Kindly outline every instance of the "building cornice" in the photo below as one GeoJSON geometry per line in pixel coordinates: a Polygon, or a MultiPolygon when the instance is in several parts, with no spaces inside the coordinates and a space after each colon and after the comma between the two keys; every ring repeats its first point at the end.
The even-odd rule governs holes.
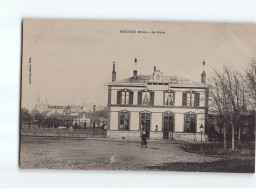
{"type": "MultiPolygon", "coordinates": [[[[155,86],[164,86],[167,84],[160,84],[154,85],[142,83],[108,83],[108,86],[115,87],[138,87],[155,86]]],[[[184,85],[176,84],[170,84],[169,87],[172,88],[183,88],[200,89],[207,89],[210,87],[206,84],[203,84],[199,86],[191,85],[186,85],[182,84],[184,85]]]]}
{"type": "Polygon", "coordinates": [[[198,107],[194,106],[170,106],[158,105],[154,105],[150,106],[150,105],[145,106],[139,105],[132,105],[126,104],[128,105],[113,104],[109,104],[108,107],[119,107],[126,108],[133,107],[148,108],[175,108],[190,109],[196,109],[194,110],[201,109],[205,109],[208,107],[201,107],[199,106],[200,107],[196,106],[198,107]]]}

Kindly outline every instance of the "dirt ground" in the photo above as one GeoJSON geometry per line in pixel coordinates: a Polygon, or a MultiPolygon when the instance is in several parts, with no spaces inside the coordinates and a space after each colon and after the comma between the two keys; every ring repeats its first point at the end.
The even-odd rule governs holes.
{"type": "MultiPolygon", "coordinates": [[[[186,152],[182,150],[178,142],[167,140],[149,141],[147,148],[141,148],[140,142],[123,140],[88,139],[58,139],[21,136],[20,157],[20,168],[38,168],[61,169],[76,169],[99,170],[163,170],[153,167],[158,167],[167,163],[192,163],[196,165],[202,163],[208,163],[220,160],[222,158],[205,156],[200,154],[186,152]]],[[[180,169],[173,169],[178,171],[180,169]]]]}

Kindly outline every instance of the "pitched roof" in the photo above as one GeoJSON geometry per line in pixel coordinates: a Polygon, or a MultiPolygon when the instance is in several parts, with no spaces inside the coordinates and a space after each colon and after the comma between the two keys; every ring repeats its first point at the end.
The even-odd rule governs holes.
{"type": "Polygon", "coordinates": [[[100,121],[100,118],[102,117],[99,116],[87,115],[86,118],[90,118],[90,120],[95,121],[100,121]]]}
{"type": "Polygon", "coordinates": [[[53,105],[49,105],[49,109],[63,109],[67,107],[65,106],[61,106],[53,105]]]}
{"type": "Polygon", "coordinates": [[[132,83],[136,85],[137,84],[159,84],[166,84],[170,83],[172,86],[183,87],[201,87],[206,88],[209,86],[206,84],[194,81],[184,78],[176,76],[166,76],[162,75],[161,80],[155,80],[153,79],[153,75],[138,75],[136,79],[133,78],[135,77],[130,77],[126,79],[115,81],[107,84],[112,85],[118,85],[130,84],[132,83]]]}

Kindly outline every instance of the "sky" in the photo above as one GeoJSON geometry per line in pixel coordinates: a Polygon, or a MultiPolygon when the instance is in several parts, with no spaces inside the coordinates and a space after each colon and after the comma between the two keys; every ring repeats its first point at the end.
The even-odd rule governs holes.
{"type": "Polygon", "coordinates": [[[228,64],[240,70],[249,63],[251,58],[256,57],[256,25],[248,24],[204,23],[187,23],[153,22],[95,21],[75,20],[23,20],[22,71],[22,106],[30,109],[34,107],[39,96],[41,100],[48,99],[48,103],[52,105],[79,105],[91,103],[98,105],[107,105],[107,83],[111,81],[112,73],[112,65],[115,60],[118,81],[132,76],[134,66],[134,57],[138,59],[137,64],[138,74],[152,75],[154,65],[165,75],[174,75],[200,82],[203,69],[202,62],[206,61],[205,70],[208,78],[213,74],[213,70],[222,71],[223,64],[228,64]],[[133,30],[137,33],[119,33],[123,30],[133,30]],[[31,85],[29,81],[29,66],[31,66],[31,85]],[[151,31],[160,31],[165,33],[158,34],[151,31]],[[152,33],[138,33],[138,31],[144,31],[152,33]]]}

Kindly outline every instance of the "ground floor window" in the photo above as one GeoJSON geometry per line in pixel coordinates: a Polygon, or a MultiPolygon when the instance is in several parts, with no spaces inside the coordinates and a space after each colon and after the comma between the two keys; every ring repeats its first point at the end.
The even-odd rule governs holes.
{"type": "Polygon", "coordinates": [[[184,128],[184,132],[193,133],[197,132],[196,131],[196,115],[191,113],[187,113],[189,114],[185,114],[185,119],[184,128]]]}
{"type": "Polygon", "coordinates": [[[140,115],[140,129],[143,133],[144,130],[146,133],[147,138],[151,137],[150,136],[150,113],[145,111],[146,112],[141,112],[140,115]]]}
{"type": "Polygon", "coordinates": [[[174,126],[174,114],[170,112],[165,112],[167,113],[163,113],[163,139],[173,138],[174,126]]]}
{"type": "Polygon", "coordinates": [[[130,119],[129,114],[129,112],[125,111],[121,111],[119,114],[119,130],[124,131],[128,131],[129,129],[129,117],[130,119]]]}

